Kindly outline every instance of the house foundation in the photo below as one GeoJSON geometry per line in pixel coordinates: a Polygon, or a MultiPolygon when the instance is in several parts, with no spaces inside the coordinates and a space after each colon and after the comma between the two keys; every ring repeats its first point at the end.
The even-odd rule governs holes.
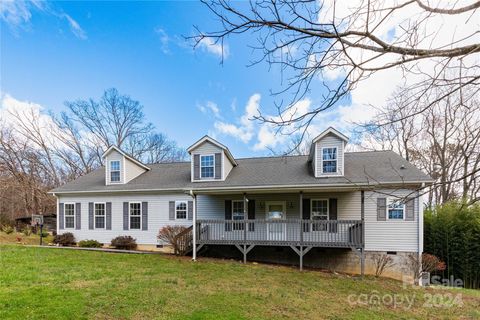
{"type": "MultiPolygon", "coordinates": [[[[342,248],[323,248],[313,247],[303,257],[303,267],[310,268],[326,269],[335,272],[357,274],[361,274],[361,266],[360,255],[350,249],[342,248]]],[[[371,275],[375,275],[375,265],[373,257],[377,254],[384,254],[390,256],[393,261],[392,266],[384,270],[382,276],[399,280],[403,280],[412,276],[412,272],[408,257],[412,252],[388,252],[365,251],[365,274],[371,275]]],[[[252,261],[287,265],[298,266],[299,262],[299,256],[292,248],[285,246],[256,246],[248,252],[248,261],[252,261]]],[[[243,260],[244,256],[235,246],[219,245],[205,245],[203,250],[200,252],[200,256],[243,260]]]]}

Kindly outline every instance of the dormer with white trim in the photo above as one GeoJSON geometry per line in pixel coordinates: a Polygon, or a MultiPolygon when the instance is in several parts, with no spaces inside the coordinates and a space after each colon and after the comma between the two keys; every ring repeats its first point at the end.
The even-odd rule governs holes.
{"type": "Polygon", "coordinates": [[[313,139],[310,151],[309,162],[310,160],[315,177],[323,177],[344,176],[344,154],[345,146],[348,141],[348,137],[332,127],[330,127],[313,139]]]}
{"type": "Polygon", "coordinates": [[[151,169],[142,163],[129,155],[116,146],[111,146],[106,150],[102,156],[105,164],[105,185],[125,184],[147,171],[151,169]]]}
{"type": "Polygon", "coordinates": [[[214,139],[206,135],[191,146],[187,150],[191,156],[191,182],[218,181],[224,181],[228,176],[233,167],[237,166],[237,163],[227,147],[214,139]]]}

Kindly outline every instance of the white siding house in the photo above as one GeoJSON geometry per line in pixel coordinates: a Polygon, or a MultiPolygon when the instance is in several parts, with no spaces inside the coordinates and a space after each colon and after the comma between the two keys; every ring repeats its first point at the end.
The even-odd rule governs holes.
{"type": "Polygon", "coordinates": [[[191,247],[194,260],[199,249],[221,247],[216,252],[222,252],[232,246],[240,250],[245,261],[250,251],[259,260],[272,261],[272,253],[261,251],[276,247],[291,248],[290,254],[299,254],[301,268],[305,257],[305,265],[333,268],[347,272],[373,272],[370,256],[376,253],[394,255],[398,267],[388,275],[401,278],[408,268],[408,255],[422,253],[423,219],[418,190],[432,179],[391,151],[348,153],[344,150],[349,138],[330,127],[313,140],[310,156],[272,157],[235,159],[227,147],[207,135],[188,148],[191,161],[165,164],[143,164],[115,146],[110,147],[104,154],[104,167],[51,191],[57,197],[58,211],[57,233],[71,232],[77,240],[93,239],[108,245],[113,238],[122,235],[130,235],[145,249],[154,249],[158,245],[157,236],[160,228],[171,225],[180,225],[189,228],[183,235],[191,247]],[[330,250],[328,254],[319,254],[315,249],[330,250]]]}
{"type": "Polygon", "coordinates": [[[176,225],[191,226],[192,221],[187,219],[177,219],[171,220],[169,216],[169,203],[172,201],[183,201],[187,203],[193,199],[189,195],[180,193],[166,194],[160,194],[129,194],[121,195],[109,194],[83,195],[59,195],[58,198],[59,203],[72,203],[76,205],[80,204],[81,208],[80,218],[81,222],[81,228],[65,228],[59,232],[69,232],[73,233],[77,241],[89,239],[94,239],[102,243],[109,244],[112,239],[120,235],[129,235],[136,239],[138,244],[155,246],[158,242],[157,237],[159,231],[163,226],[170,225],[176,225]],[[147,230],[127,228],[124,228],[124,217],[123,204],[126,202],[131,202],[146,203],[148,207],[147,221],[147,230]],[[96,227],[94,214],[93,225],[89,225],[89,203],[97,204],[98,203],[102,204],[111,203],[111,228],[107,229],[106,224],[102,227],[96,227]]]}

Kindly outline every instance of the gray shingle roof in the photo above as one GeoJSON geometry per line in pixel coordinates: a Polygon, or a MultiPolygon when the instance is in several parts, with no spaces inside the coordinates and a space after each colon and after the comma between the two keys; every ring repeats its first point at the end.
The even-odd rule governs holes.
{"type": "Polygon", "coordinates": [[[177,190],[246,187],[294,186],[311,185],[321,185],[370,184],[375,185],[431,182],[431,178],[394,152],[388,151],[374,151],[372,152],[359,152],[345,153],[345,175],[341,177],[327,177],[315,178],[308,160],[308,156],[268,157],[237,159],[238,165],[232,169],[225,181],[191,182],[190,173],[190,162],[155,164],[148,165],[151,169],[126,184],[120,185],[105,185],[105,168],[103,167],[53,190],[50,192],[66,192],[123,191],[146,190],[177,190]]]}

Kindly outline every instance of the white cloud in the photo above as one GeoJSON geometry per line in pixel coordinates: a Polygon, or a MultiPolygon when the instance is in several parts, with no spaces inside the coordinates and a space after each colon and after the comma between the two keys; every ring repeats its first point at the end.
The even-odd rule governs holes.
{"type": "Polygon", "coordinates": [[[238,121],[238,124],[226,123],[227,122],[216,121],[214,124],[215,129],[220,133],[231,136],[238,139],[244,143],[249,143],[253,137],[255,132],[255,128],[253,118],[258,115],[259,105],[261,97],[260,94],[257,93],[252,95],[249,99],[245,108],[245,112],[238,121]]]}
{"type": "Polygon", "coordinates": [[[168,54],[170,53],[170,50],[169,45],[170,39],[169,35],[165,32],[165,30],[159,27],[158,27],[154,29],[154,32],[158,35],[161,45],[161,49],[163,53],[168,54]]]}
{"type": "Polygon", "coordinates": [[[217,42],[213,39],[209,37],[204,37],[197,45],[198,47],[205,51],[213,54],[217,56],[218,57],[225,59],[229,56],[229,46],[226,44],[222,44],[221,41],[217,42]]]}
{"type": "Polygon", "coordinates": [[[53,146],[57,142],[53,140],[52,132],[55,130],[60,130],[49,115],[44,112],[44,108],[39,104],[28,101],[24,101],[18,100],[8,94],[2,94],[0,101],[0,125],[5,128],[11,128],[15,131],[17,140],[27,136],[27,130],[39,131],[45,139],[47,144],[51,144],[53,146]]]}
{"type": "Polygon", "coordinates": [[[20,27],[22,27],[29,23],[31,19],[33,10],[43,10],[45,7],[45,2],[37,0],[33,1],[2,0],[0,7],[0,17],[8,26],[14,30],[20,27]]]}
{"type": "Polygon", "coordinates": [[[69,15],[60,11],[59,12],[49,5],[47,1],[37,0],[30,0],[26,1],[22,0],[0,0],[0,19],[4,21],[15,34],[17,34],[19,28],[24,28],[29,27],[33,12],[37,11],[49,14],[61,19],[66,20],[69,25],[71,32],[77,37],[81,39],[86,39],[87,37],[86,32],[81,28],[80,24],[69,15]]]}
{"type": "Polygon", "coordinates": [[[218,106],[215,102],[211,101],[207,101],[203,104],[197,104],[197,107],[202,113],[207,114],[211,113],[216,118],[221,118],[220,111],[219,107],[218,106]]]}
{"type": "MultiPolygon", "coordinates": [[[[233,123],[222,121],[216,121],[214,124],[215,131],[219,134],[230,136],[246,144],[249,144],[253,150],[258,151],[272,150],[276,148],[281,147],[288,142],[292,135],[284,132],[290,130],[294,131],[294,128],[285,128],[283,134],[277,131],[278,127],[273,124],[259,121],[255,121],[255,118],[260,115],[260,105],[261,95],[255,92],[249,99],[246,105],[243,115],[233,123]]],[[[312,101],[307,98],[298,102],[281,115],[263,115],[268,119],[279,121],[281,118],[285,120],[295,117],[309,111],[311,108],[312,101]]],[[[316,133],[318,129],[317,125],[312,125],[308,130],[309,133],[316,133]]]]}
{"type": "Polygon", "coordinates": [[[81,27],[77,21],[73,19],[70,15],[64,13],[64,14],[61,15],[68,21],[70,28],[72,32],[76,37],[84,40],[88,38],[87,37],[86,33],[81,27]]]}

